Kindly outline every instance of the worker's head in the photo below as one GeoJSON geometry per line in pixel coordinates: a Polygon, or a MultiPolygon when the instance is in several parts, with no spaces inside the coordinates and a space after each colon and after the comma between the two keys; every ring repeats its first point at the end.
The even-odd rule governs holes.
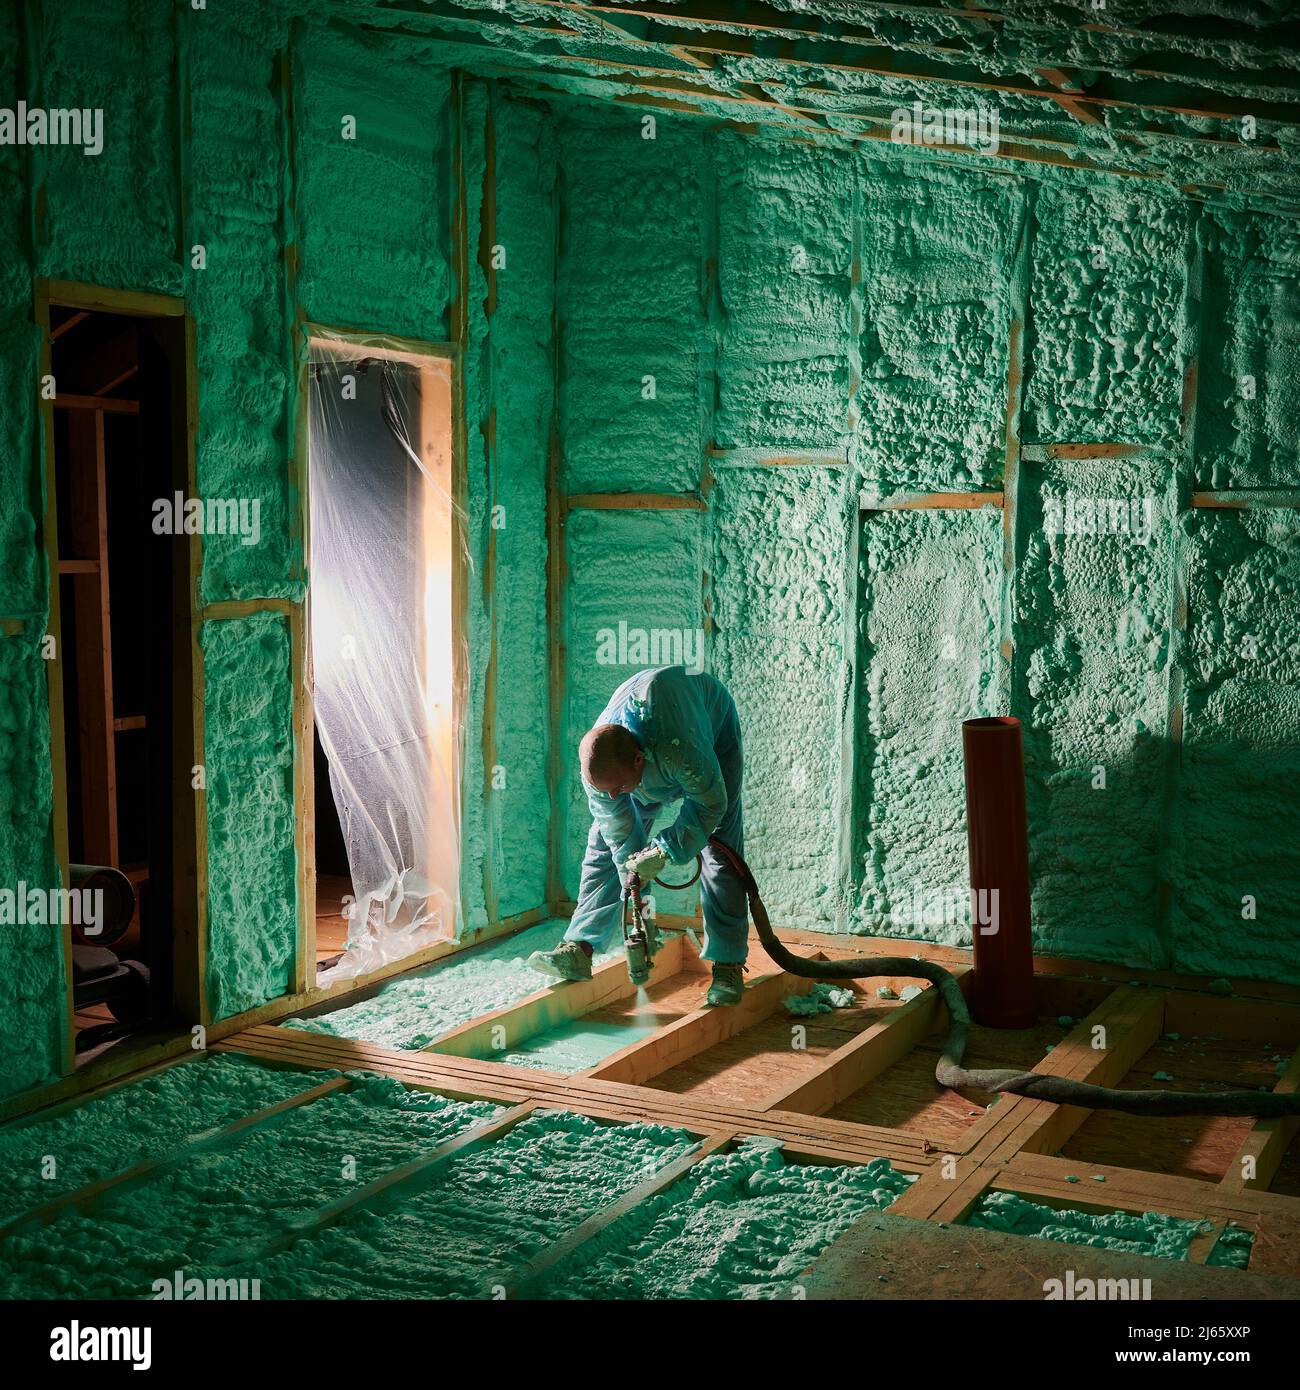
{"type": "Polygon", "coordinates": [[[631,791],[640,783],[645,763],[645,756],[638,742],[627,728],[615,724],[603,724],[593,728],[583,738],[580,745],[580,765],[583,779],[596,790],[615,795],[631,791]]]}

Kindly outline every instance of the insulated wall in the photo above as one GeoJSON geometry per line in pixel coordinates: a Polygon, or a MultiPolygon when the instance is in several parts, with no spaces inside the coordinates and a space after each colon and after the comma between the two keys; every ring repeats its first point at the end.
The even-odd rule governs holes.
{"type": "MultiPolygon", "coordinates": [[[[207,828],[208,926],[204,983],[213,1019],[223,1019],[291,992],[295,978],[302,867],[295,849],[294,624],[308,588],[296,472],[297,382],[308,323],[450,344],[463,372],[470,703],[465,718],[463,924],[469,930],[545,904],[547,715],[545,469],[551,428],[554,133],[545,106],[453,69],[464,55],[448,45],[365,32],[296,5],[188,7],[155,0],[60,6],[30,2],[0,14],[0,71],[5,89],[50,106],[103,108],[104,150],[92,159],[76,147],[0,147],[0,227],[9,253],[0,262],[0,379],[6,404],[0,424],[0,672],[5,796],[0,811],[0,887],[55,883],[46,670],[39,638],[48,618],[48,586],[40,539],[42,444],[37,406],[38,338],[32,311],[35,276],[182,297],[195,321],[198,495],[258,503],[260,541],[205,535],[194,611],[205,673],[203,773],[207,828]]],[[[65,1005],[61,943],[57,929],[3,926],[0,949],[0,1094],[17,1092],[58,1076],[65,1005]]]]}
{"type": "Polygon", "coordinates": [[[551,339],[555,272],[555,138],[545,107],[491,85],[468,84],[462,123],[468,220],[466,242],[472,252],[465,366],[470,543],[476,562],[469,579],[472,705],[462,821],[463,880],[475,886],[465,892],[468,927],[479,926],[534,909],[546,899],[548,867],[549,652],[547,638],[547,468],[555,403],[551,339]]]}
{"type": "MultiPolygon", "coordinates": [[[[965,714],[1010,710],[1025,721],[1038,944],[1107,960],[1298,979],[1288,787],[1300,734],[1295,677],[1300,251],[1295,222],[1251,207],[1190,201],[1171,182],[803,137],[565,92],[583,82],[488,78],[494,46],[401,27],[390,9],[343,0],[321,13],[290,0],[199,9],[163,0],[25,4],[0,13],[0,78],[31,102],[104,108],[105,150],[0,147],[0,359],[0,675],[5,693],[0,756],[20,773],[0,807],[0,873],[48,885],[54,875],[43,635],[47,619],[34,276],[182,296],[196,323],[199,495],[258,501],[261,543],[205,536],[195,606],[207,665],[208,992],[218,1018],[282,995],[294,980],[301,870],[292,842],[294,627],[308,590],[296,469],[298,372],[308,323],[444,343],[459,361],[468,559],[462,887],[464,927],[480,927],[574,896],[587,823],[573,749],[616,685],[639,667],[681,660],[715,670],[737,695],[747,745],[747,850],[776,921],[837,930],[963,939],[960,924],[904,921],[898,908],[963,880],[959,721],[965,714]],[[1271,489],[1229,509],[1220,493],[1271,489]]],[[[25,1040],[0,1086],[20,1090],[58,1071],[62,958],[54,933],[6,929],[0,940],[0,1038],[25,1040]]]]}
{"type": "Polygon", "coordinates": [[[1003,536],[997,508],[946,511],[900,509],[864,513],[859,553],[861,682],[857,694],[854,768],[857,775],[852,813],[856,877],[860,887],[853,922],[947,944],[966,938],[965,922],[947,909],[968,875],[960,721],[998,713],[998,624],[1003,536]]]}
{"type": "Polygon", "coordinates": [[[574,656],[599,628],[693,624],[692,555],[700,529],[708,665],[736,694],[745,735],[746,851],[776,922],[965,943],[969,923],[943,910],[962,895],[967,873],[959,722],[970,715],[1013,712],[1024,722],[1036,934],[1039,949],[1135,965],[1296,979],[1297,927],[1265,904],[1294,903],[1300,884],[1286,795],[1300,734],[1296,673],[1297,321],[1296,228],[1282,218],[1200,204],[1145,182],[1048,169],[1028,177],[922,161],[878,145],[846,151],[696,125],[660,115],[649,140],[637,112],[574,104],[561,119],[561,396],[566,486],[584,510],[568,517],[565,892],[571,897],[587,826],[570,751],[616,684],[655,652],[605,672],[574,656]],[[669,377],[667,416],[646,411],[634,388],[661,362],[666,322],[686,371],[669,377]],[[1291,488],[1223,511],[1207,489],[1291,488]]]}

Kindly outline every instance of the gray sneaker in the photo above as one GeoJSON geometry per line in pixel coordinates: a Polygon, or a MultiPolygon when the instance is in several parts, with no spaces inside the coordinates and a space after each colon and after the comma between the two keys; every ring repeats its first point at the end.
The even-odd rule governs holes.
{"type": "Polygon", "coordinates": [[[712,982],[706,996],[706,1004],[718,1006],[733,1006],[739,1003],[744,991],[743,969],[740,964],[728,963],[714,963],[712,967],[712,982]]]}
{"type": "Polygon", "coordinates": [[[565,981],[583,981],[592,979],[591,959],[578,942],[563,942],[552,951],[532,953],[527,962],[531,968],[542,974],[565,981]]]}

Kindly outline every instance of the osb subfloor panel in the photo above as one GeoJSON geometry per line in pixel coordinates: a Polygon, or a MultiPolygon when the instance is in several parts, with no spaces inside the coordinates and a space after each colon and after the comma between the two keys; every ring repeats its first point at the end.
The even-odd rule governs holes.
{"type": "MultiPolygon", "coordinates": [[[[1085,1163],[1106,1164],[1218,1182],[1225,1175],[1254,1124],[1245,1117],[1144,1117],[1103,1110],[1090,1115],[1065,1145],[1062,1154],[1085,1163]]],[[[1271,1089],[1277,1080],[1278,1048],[1270,1043],[1185,1034],[1176,1040],[1161,1037],[1116,1085],[1122,1090],[1165,1089],[1190,1090],[1271,1089]],[[1156,1080],[1156,1072],[1172,1077],[1173,1081],[1156,1080]]]]}
{"type": "MultiPolygon", "coordinates": [[[[940,1088],[934,1078],[946,1028],[946,1020],[943,1029],[935,1030],[919,1046],[827,1113],[833,1119],[898,1128],[922,1134],[938,1145],[958,1143],[967,1129],[986,1114],[987,1094],[976,1090],[951,1091],[940,1088]]],[[[965,1063],[966,1067],[1021,1067],[1029,1071],[1067,1032],[1055,1018],[1044,1018],[1032,1029],[1010,1031],[989,1029],[972,1024],[965,1063]]]]}
{"type": "Polygon", "coordinates": [[[1149,1280],[1152,1300],[1273,1299],[1293,1300],[1300,1297],[1300,1285],[1290,1279],[1167,1260],[961,1226],[915,1221],[885,1212],[867,1215],[824,1251],[798,1281],[809,1300],[1019,1299],[1042,1301],[1046,1280],[1062,1278],[1065,1269],[1073,1270],[1076,1279],[1149,1280]]]}
{"type": "Polygon", "coordinates": [[[747,1108],[762,1108],[774,1094],[815,1074],[825,1058],[857,1034],[886,1019],[897,1003],[893,1001],[881,1001],[866,1007],[858,1006],[809,1017],[789,1016],[783,1008],[732,1037],[645,1082],[653,1088],[747,1108]]]}

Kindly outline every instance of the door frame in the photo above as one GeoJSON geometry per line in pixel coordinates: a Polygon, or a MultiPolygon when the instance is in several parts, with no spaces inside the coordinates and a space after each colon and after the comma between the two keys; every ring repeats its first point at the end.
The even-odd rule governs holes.
{"type": "MultiPolygon", "coordinates": [[[[54,403],[41,388],[52,372],[51,307],[155,319],[182,319],[183,361],[173,361],[173,403],[183,394],[185,405],[173,418],[174,449],[183,452],[187,495],[196,496],[197,385],[194,319],[182,297],[38,277],[34,286],[34,320],[40,332],[37,400],[43,458],[44,496],[40,524],[47,569],[49,609],[46,634],[54,639],[54,657],[46,662],[52,781],[52,829],[56,860],[63,885],[69,884],[68,797],[58,539],[58,499],[54,441],[54,403]]],[[[204,981],[207,931],[207,822],[205,794],[198,790],[191,799],[176,799],[172,846],[173,1012],[190,1025],[210,1022],[204,981]]],[[[196,602],[202,563],[202,537],[196,534],[186,537],[187,565],[173,567],[174,618],[176,624],[173,671],[173,709],[178,713],[187,704],[192,717],[173,718],[173,767],[192,767],[202,761],[204,678],[198,629],[202,614],[196,602]]],[[[71,923],[64,921],[61,932],[66,1002],[62,1025],[61,1072],[66,1077],[76,1072],[71,923]]]]}
{"type": "MultiPolygon", "coordinates": [[[[299,639],[295,642],[294,727],[298,750],[296,786],[300,905],[297,992],[315,989],[317,877],[315,844],[314,679],[311,644],[311,551],[309,423],[310,357],[314,342],[337,343],[365,349],[369,355],[404,360],[415,356],[447,363],[450,383],[452,507],[452,606],[454,767],[453,775],[458,797],[458,831],[463,825],[465,763],[464,742],[468,704],[468,577],[467,480],[463,429],[463,354],[459,343],[416,339],[393,334],[303,322],[299,338],[293,482],[298,492],[305,588],[299,639]]],[[[457,934],[463,929],[463,840],[458,847],[457,934]]]]}

